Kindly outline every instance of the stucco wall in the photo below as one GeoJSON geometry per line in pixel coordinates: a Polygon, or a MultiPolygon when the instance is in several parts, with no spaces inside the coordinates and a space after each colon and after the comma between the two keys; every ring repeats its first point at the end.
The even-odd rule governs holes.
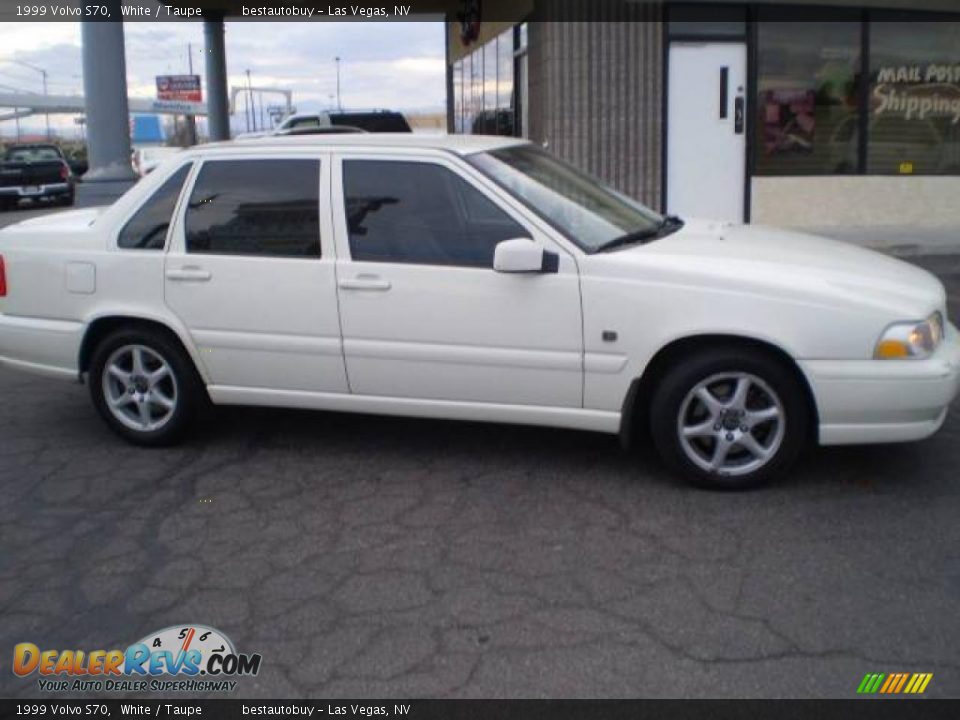
{"type": "Polygon", "coordinates": [[[860,176],[856,177],[827,176],[823,177],[759,177],[752,180],[751,222],[785,227],[876,226],[960,227],[960,177],[940,177],[860,176]]]}

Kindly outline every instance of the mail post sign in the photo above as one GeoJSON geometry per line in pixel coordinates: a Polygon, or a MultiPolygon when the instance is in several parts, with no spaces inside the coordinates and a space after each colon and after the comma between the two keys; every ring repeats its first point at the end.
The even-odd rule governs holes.
{"type": "Polygon", "coordinates": [[[159,101],[202,102],[200,75],[165,75],[156,77],[157,99],[159,101]]]}

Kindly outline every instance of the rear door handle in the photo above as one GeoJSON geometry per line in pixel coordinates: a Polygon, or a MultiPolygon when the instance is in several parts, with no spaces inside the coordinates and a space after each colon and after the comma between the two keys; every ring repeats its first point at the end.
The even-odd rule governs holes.
{"type": "Polygon", "coordinates": [[[212,277],[212,273],[197,267],[185,267],[178,269],[168,269],[165,274],[167,279],[174,281],[199,282],[204,282],[209,281],[212,277]]]}
{"type": "Polygon", "coordinates": [[[372,275],[360,275],[355,278],[349,279],[341,279],[338,284],[341,289],[348,290],[375,291],[388,291],[391,287],[391,283],[376,276],[372,275]]]}

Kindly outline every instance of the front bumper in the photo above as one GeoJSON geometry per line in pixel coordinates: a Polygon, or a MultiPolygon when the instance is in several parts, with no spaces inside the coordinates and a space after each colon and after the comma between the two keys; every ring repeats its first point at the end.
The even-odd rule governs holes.
{"type": "Polygon", "coordinates": [[[919,361],[866,360],[859,361],[810,360],[799,363],[809,381],[815,397],[820,421],[819,438],[821,445],[897,442],[919,440],[934,434],[943,424],[950,404],[960,389],[960,332],[948,323],[943,344],[931,358],[919,361]]]}
{"type": "Polygon", "coordinates": [[[24,199],[31,199],[53,197],[57,197],[68,195],[73,191],[71,183],[65,182],[61,183],[44,184],[35,186],[24,186],[0,187],[0,197],[24,199]]]}

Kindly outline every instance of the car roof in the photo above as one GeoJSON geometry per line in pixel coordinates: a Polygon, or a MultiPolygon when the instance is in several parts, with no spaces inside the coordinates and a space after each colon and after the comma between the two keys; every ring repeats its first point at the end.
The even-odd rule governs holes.
{"type": "Polygon", "coordinates": [[[525,139],[505,136],[463,135],[438,135],[407,133],[347,133],[341,134],[292,135],[254,137],[196,146],[195,151],[201,153],[210,150],[242,150],[246,152],[256,150],[304,148],[409,148],[443,150],[461,155],[469,155],[528,143],[525,139]]]}

